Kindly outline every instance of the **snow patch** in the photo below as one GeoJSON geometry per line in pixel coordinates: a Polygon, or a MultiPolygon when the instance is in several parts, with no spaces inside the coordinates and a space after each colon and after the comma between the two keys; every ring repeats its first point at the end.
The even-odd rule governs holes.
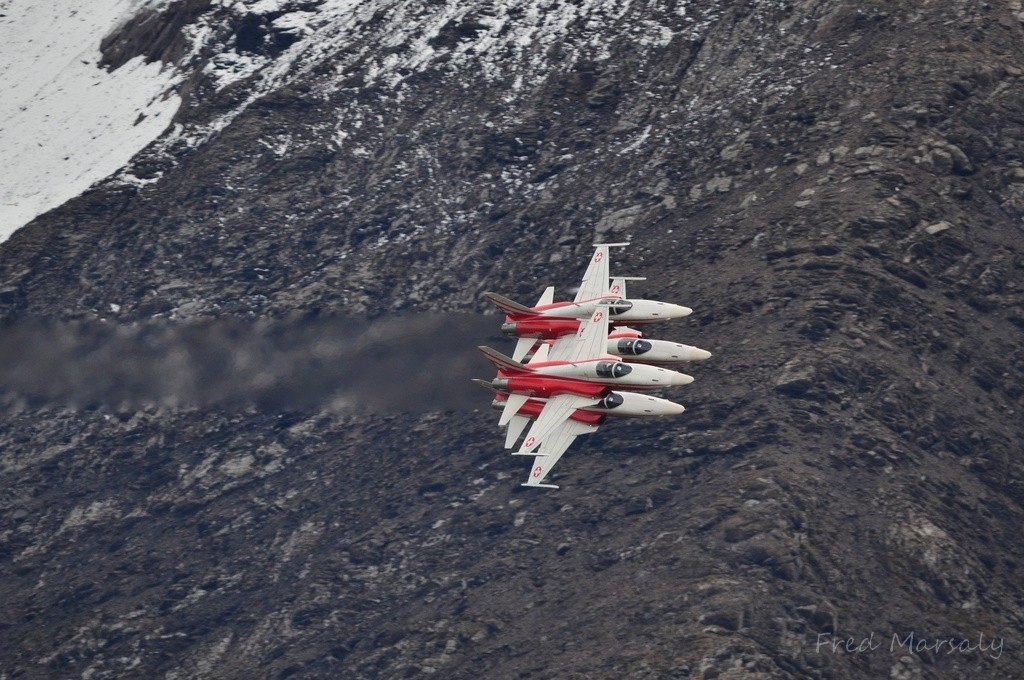
{"type": "Polygon", "coordinates": [[[53,0],[36,4],[23,0],[0,1],[0,62],[6,66],[0,72],[0,138],[0,242],[39,215],[86,191],[91,185],[117,171],[167,128],[181,101],[171,90],[179,75],[158,63],[146,64],[141,56],[110,73],[99,67],[101,41],[105,34],[142,8],[158,8],[164,0],[92,0],[87,6],[76,0],[53,0]]]}

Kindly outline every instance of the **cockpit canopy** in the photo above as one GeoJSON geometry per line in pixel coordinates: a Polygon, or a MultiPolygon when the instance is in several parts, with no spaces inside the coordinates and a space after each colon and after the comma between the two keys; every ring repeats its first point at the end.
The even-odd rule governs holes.
{"type": "Polygon", "coordinates": [[[601,401],[599,405],[605,409],[612,409],[617,407],[624,403],[624,398],[617,393],[611,392],[603,399],[601,401]]]}
{"type": "Polygon", "coordinates": [[[631,301],[624,299],[616,299],[607,304],[610,316],[615,316],[627,312],[633,307],[633,303],[631,301]]]}
{"type": "Polygon", "coordinates": [[[602,361],[597,363],[596,372],[599,377],[608,378],[620,378],[630,373],[632,369],[631,366],[623,362],[602,361]]]}
{"type": "Polygon", "coordinates": [[[648,341],[641,339],[623,339],[618,341],[617,348],[620,355],[639,355],[649,351],[653,348],[652,344],[648,341]]]}

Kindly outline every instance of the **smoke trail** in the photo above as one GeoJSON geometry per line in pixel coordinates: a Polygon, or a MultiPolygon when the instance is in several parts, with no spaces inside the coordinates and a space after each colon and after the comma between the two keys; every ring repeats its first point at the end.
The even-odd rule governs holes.
{"type": "Polygon", "coordinates": [[[383,412],[472,409],[486,403],[486,397],[469,383],[470,377],[491,377],[492,369],[476,350],[477,344],[503,342],[497,335],[498,317],[455,314],[420,314],[370,322],[350,319],[221,320],[185,323],[157,322],[128,326],[99,322],[73,323],[22,322],[4,329],[0,337],[0,403],[84,407],[137,408],[151,404],[189,407],[257,407],[268,410],[332,409],[383,412]]]}

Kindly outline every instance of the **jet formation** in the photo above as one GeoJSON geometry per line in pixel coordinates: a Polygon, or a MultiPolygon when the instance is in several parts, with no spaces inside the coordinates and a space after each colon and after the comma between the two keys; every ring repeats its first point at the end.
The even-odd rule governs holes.
{"type": "Polygon", "coordinates": [[[693,378],[671,367],[710,358],[710,352],[688,345],[649,338],[633,327],[687,317],[693,310],[678,304],[626,297],[626,281],[645,280],[637,277],[609,277],[609,248],[628,243],[597,244],[574,300],[554,302],[554,287],[547,287],[534,307],[525,306],[493,292],[484,295],[507,315],[501,331],[518,339],[511,358],[487,346],[479,348],[498,371],[493,381],[473,380],[493,392],[492,407],[502,410],[498,425],[506,428],[505,448],[511,449],[520,443],[514,454],[535,457],[525,487],[559,488],[543,481],[577,436],[594,432],[610,417],[647,418],[683,413],[684,406],[646,392],[692,383],[693,378]]]}

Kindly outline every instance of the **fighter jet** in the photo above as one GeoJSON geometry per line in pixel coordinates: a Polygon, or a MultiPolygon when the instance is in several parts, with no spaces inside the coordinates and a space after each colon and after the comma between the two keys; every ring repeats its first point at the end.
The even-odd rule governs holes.
{"type": "MultiPolygon", "coordinates": [[[[576,430],[576,435],[594,432],[610,417],[623,418],[648,418],[679,414],[685,410],[682,405],[657,397],[637,393],[609,391],[607,395],[598,400],[594,404],[577,409],[567,417],[574,423],[567,423],[569,429],[576,430]]],[[[518,441],[531,421],[539,417],[547,403],[548,399],[528,398],[514,414],[508,415],[506,407],[510,399],[516,396],[498,390],[489,382],[475,378],[474,382],[494,392],[492,407],[503,411],[503,418],[509,418],[506,422],[499,421],[499,425],[507,427],[506,433],[505,448],[509,449],[518,441]]],[[[550,442],[542,447],[546,456],[551,446],[550,442]]]]}
{"type": "Polygon", "coordinates": [[[543,483],[543,479],[577,436],[594,431],[599,423],[587,421],[593,416],[578,416],[579,412],[590,413],[611,412],[630,403],[623,412],[632,411],[641,414],[647,407],[655,416],[682,412],[682,407],[666,400],[637,395],[632,392],[689,384],[694,378],[668,369],[642,364],[633,365],[605,353],[609,323],[606,303],[601,303],[574,335],[558,338],[549,349],[545,345],[539,351],[548,355],[534,358],[529,364],[524,364],[487,347],[479,348],[498,370],[498,376],[490,383],[494,389],[506,394],[500,424],[510,423],[526,407],[528,412],[536,410],[536,421],[515,455],[535,455],[535,461],[526,486],[558,487],[543,483]]]}
{"type": "Polygon", "coordinates": [[[683,306],[657,301],[625,298],[627,280],[645,280],[641,277],[617,277],[609,284],[608,247],[629,245],[625,243],[595,244],[595,251],[573,302],[553,302],[554,287],[547,287],[535,307],[527,307],[495,293],[487,292],[484,296],[506,313],[506,321],[502,326],[502,333],[519,337],[512,358],[520,360],[533,350],[538,340],[551,340],[578,332],[581,320],[592,314],[598,304],[606,305],[616,332],[609,338],[607,353],[635,362],[668,365],[703,360],[711,356],[710,352],[688,345],[658,340],[643,339],[640,332],[626,326],[652,323],[688,316],[693,310],[683,306]]]}
{"type": "MultiPolygon", "coordinates": [[[[612,330],[608,337],[606,351],[610,355],[619,357],[630,363],[642,363],[663,366],[674,366],[687,363],[706,360],[712,356],[710,352],[693,346],[668,341],[646,338],[640,331],[624,326],[612,330]]],[[[539,341],[535,338],[520,338],[512,357],[518,360],[524,360],[531,357],[539,341]]],[[[542,338],[539,342],[550,345],[556,338],[542,338]]],[[[572,334],[570,330],[557,336],[572,334]]]]}

